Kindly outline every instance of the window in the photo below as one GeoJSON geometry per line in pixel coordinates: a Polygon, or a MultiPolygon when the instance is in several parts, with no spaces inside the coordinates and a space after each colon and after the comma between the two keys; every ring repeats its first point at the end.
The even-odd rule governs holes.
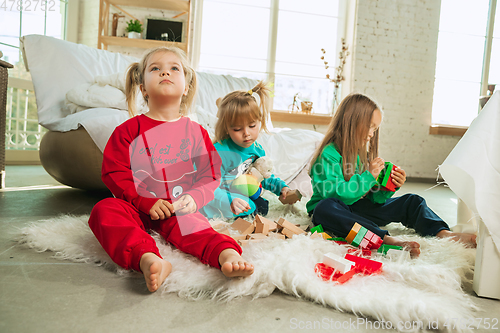
{"type": "Polygon", "coordinates": [[[30,75],[25,69],[21,51],[19,37],[30,34],[38,34],[61,38],[65,38],[67,1],[51,0],[0,0],[0,22],[2,22],[2,31],[0,35],[0,50],[4,55],[2,59],[14,65],[13,69],[9,70],[9,81],[7,99],[6,140],[6,149],[25,150],[37,150],[42,136],[45,130],[38,124],[36,102],[30,75]]]}
{"type": "Polygon", "coordinates": [[[311,100],[315,113],[330,113],[333,97],[333,86],[326,78],[327,71],[321,59],[323,48],[327,52],[326,57],[332,69],[337,59],[337,46],[341,37],[338,31],[340,16],[339,12],[340,0],[311,0],[306,2],[299,0],[204,0],[203,9],[199,70],[219,74],[229,74],[274,82],[274,94],[273,109],[278,110],[289,110],[296,94],[303,100],[311,100]]]}
{"type": "Polygon", "coordinates": [[[434,92],[432,115],[432,123],[437,124],[468,126],[477,115],[479,108],[479,97],[486,93],[486,87],[490,84],[496,84],[500,88],[500,39],[500,28],[498,23],[491,35],[487,32],[488,26],[494,24],[494,19],[500,20],[500,9],[496,4],[496,0],[479,0],[472,2],[465,0],[441,0],[441,7],[434,92]],[[492,47],[488,48],[488,39],[492,39],[492,47]]]}

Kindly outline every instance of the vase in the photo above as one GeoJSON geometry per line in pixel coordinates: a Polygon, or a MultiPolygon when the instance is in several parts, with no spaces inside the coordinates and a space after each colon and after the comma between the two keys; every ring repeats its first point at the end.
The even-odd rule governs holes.
{"type": "Polygon", "coordinates": [[[141,38],[141,33],[137,32],[128,32],[128,38],[142,39],[141,38]]]}

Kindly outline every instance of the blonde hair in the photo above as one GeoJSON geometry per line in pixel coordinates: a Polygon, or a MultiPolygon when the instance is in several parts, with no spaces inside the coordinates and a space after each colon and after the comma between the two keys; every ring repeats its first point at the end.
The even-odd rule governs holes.
{"type": "Polygon", "coordinates": [[[215,135],[214,142],[220,142],[229,137],[228,128],[242,119],[249,122],[261,121],[261,130],[268,132],[266,121],[269,115],[269,109],[268,105],[270,96],[270,88],[264,82],[260,81],[255,87],[248,91],[240,90],[234,91],[228,94],[221,100],[217,100],[218,111],[217,115],[218,119],[215,128],[215,135]],[[258,94],[260,101],[260,106],[257,102],[254,93],[258,94]]]}
{"type": "MultiPolygon", "coordinates": [[[[147,63],[151,57],[158,52],[170,52],[179,57],[184,73],[186,84],[189,88],[187,94],[182,96],[180,107],[180,114],[185,116],[189,113],[192,106],[197,88],[197,81],[194,69],[191,67],[184,51],[176,47],[170,46],[162,46],[147,50],[146,52],[140,61],[132,63],[129,67],[126,76],[126,100],[128,105],[128,109],[130,117],[137,115],[136,104],[136,96],[138,87],[144,83],[144,73],[147,66],[147,63]]],[[[148,102],[148,98],[144,97],[147,104],[148,102]]]]}
{"type": "Polygon", "coordinates": [[[357,156],[359,155],[360,159],[360,173],[364,172],[367,168],[369,162],[378,156],[379,128],[375,131],[373,136],[369,142],[369,147],[367,152],[364,142],[368,135],[370,128],[372,116],[376,109],[382,112],[376,103],[367,96],[360,94],[349,94],[340,104],[330,123],[326,134],[321,144],[316,151],[312,160],[312,166],[316,162],[325,147],[332,142],[335,145],[343,159],[343,163],[342,167],[345,180],[349,180],[353,176],[356,171],[357,156]]]}

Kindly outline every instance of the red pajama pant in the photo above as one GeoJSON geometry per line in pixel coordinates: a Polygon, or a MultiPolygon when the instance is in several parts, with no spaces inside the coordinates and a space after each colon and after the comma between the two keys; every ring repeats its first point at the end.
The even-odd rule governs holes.
{"type": "Polygon", "coordinates": [[[148,234],[147,230],[153,230],[157,232],[168,242],[180,250],[196,257],[203,263],[220,269],[219,258],[220,253],[225,249],[231,248],[241,254],[241,248],[234,239],[226,235],[220,234],[213,229],[206,218],[198,212],[182,216],[173,216],[167,219],[154,221],[146,214],[139,211],[131,204],[121,199],[113,198],[107,198],[97,203],[92,210],[89,221],[89,226],[102,246],[115,263],[126,269],[140,271],[139,262],[144,253],[151,252],[161,257],[159,251],[153,238],[148,234]]]}

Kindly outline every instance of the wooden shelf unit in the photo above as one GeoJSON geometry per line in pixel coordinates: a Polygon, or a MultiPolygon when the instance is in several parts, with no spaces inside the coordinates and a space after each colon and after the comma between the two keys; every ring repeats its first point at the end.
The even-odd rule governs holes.
{"type": "MultiPolygon", "coordinates": [[[[188,54],[188,46],[191,14],[191,1],[186,0],[105,0],[100,0],[98,35],[98,48],[106,50],[110,45],[140,48],[145,49],[160,46],[169,46],[173,45],[180,48],[188,54]],[[187,12],[188,17],[185,23],[185,39],[182,43],[144,39],[135,39],[124,37],[109,36],[110,9],[111,5],[118,6],[117,10],[123,7],[135,7],[174,11],[181,13],[187,12]]],[[[145,22],[142,22],[144,29],[145,27],[145,22]]]]}

